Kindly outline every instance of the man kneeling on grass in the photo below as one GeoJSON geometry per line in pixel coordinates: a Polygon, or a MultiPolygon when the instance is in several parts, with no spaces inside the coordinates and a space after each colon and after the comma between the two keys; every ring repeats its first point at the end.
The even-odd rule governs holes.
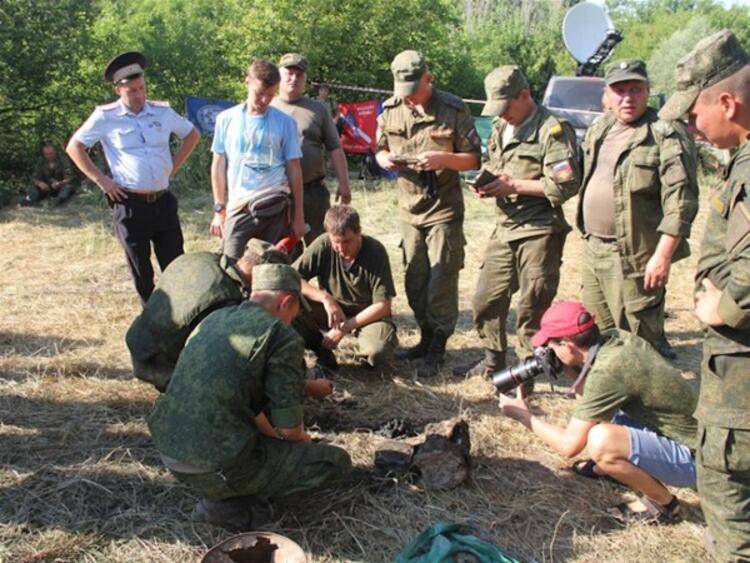
{"type": "Polygon", "coordinates": [[[329,445],[311,443],[303,424],[304,367],[302,338],[289,326],[304,302],[301,295],[299,274],[289,265],[267,264],[254,267],[252,274],[253,290],[249,301],[213,312],[200,323],[190,336],[179,358],[167,390],[157,401],[147,424],[164,463],[176,478],[196,491],[203,499],[195,506],[194,519],[209,522],[233,530],[249,530],[260,524],[254,510],[268,500],[291,496],[342,480],[351,470],[351,459],[343,449],[329,445]]]}
{"type": "Polygon", "coordinates": [[[304,280],[317,279],[320,291],[308,291],[304,294],[314,301],[310,313],[303,312],[293,325],[304,338],[306,347],[316,353],[318,366],[332,372],[337,370],[338,364],[333,352],[345,335],[352,333],[357,336],[362,363],[371,367],[382,366],[390,361],[398,344],[395,326],[391,318],[391,300],[396,295],[388,255],[383,245],[375,239],[362,234],[358,213],[350,206],[335,206],[327,211],[324,220],[325,233],[317,238],[294,264],[304,280]]]}
{"type": "Polygon", "coordinates": [[[500,406],[504,414],[520,422],[556,451],[570,459],[586,448],[593,459],[574,465],[573,470],[581,476],[614,480],[640,493],[639,501],[610,508],[608,512],[622,523],[637,521],[668,523],[679,519],[680,501],[664,486],[693,487],[696,481],[694,452],[697,423],[692,416],[698,396],[690,384],[646,340],[625,331],[614,329],[600,333],[593,317],[580,303],[560,302],[551,306],[542,317],[540,330],[532,339],[533,345],[551,347],[569,377],[577,377],[574,368],[580,371],[573,386],[580,399],[566,428],[555,426],[532,414],[520,393],[515,399],[500,395],[500,406]]]}
{"type": "Polygon", "coordinates": [[[134,375],[139,379],[151,383],[161,392],[165,391],[179,356],[189,335],[208,314],[223,307],[236,305],[249,298],[252,290],[252,271],[254,266],[267,263],[289,264],[289,257],[270,243],[252,238],[247,244],[243,256],[234,264],[226,256],[209,252],[195,252],[184,254],[174,260],[161,275],[141,314],[133,321],[126,335],[126,342],[131,354],[134,375]]]}

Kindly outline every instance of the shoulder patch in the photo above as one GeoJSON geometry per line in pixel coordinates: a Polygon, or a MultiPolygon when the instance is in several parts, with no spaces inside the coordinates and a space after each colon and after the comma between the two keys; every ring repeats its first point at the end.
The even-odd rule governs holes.
{"type": "Polygon", "coordinates": [[[154,106],[158,107],[162,107],[166,108],[170,107],[170,105],[168,101],[148,100],[148,104],[149,103],[154,106]]]}
{"type": "Polygon", "coordinates": [[[727,206],[725,201],[720,191],[716,191],[711,195],[710,200],[710,204],[712,209],[720,215],[724,216],[727,206]]]}
{"type": "Polygon", "coordinates": [[[98,109],[102,111],[108,111],[113,110],[119,107],[119,101],[115,101],[110,103],[96,106],[96,109],[98,109]]]}

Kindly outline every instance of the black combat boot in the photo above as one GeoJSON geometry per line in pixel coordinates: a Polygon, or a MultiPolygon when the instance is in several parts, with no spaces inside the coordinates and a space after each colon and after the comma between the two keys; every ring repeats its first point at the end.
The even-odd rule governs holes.
{"type": "Polygon", "coordinates": [[[435,334],[430,342],[421,364],[417,370],[417,376],[424,378],[436,376],[439,371],[439,369],[443,362],[446,344],[448,336],[435,334]]]}
{"type": "Polygon", "coordinates": [[[221,527],[233,533],[247,532],[267,524],[272,519],[273,513],[271,506],[265,501],[253,496],[242,496],[219,500],[202,499],[197,502],[191,515],[192,521],[208,523],[221,527]]]}
{"type": "Polygon", "coordinates": [[[339,366],[333,351],[320,345],[320,347],[313,350],[317,358],[316,365],[333,374],[337,373],[339,366]]]}
{"type": "Polygon", "coordinates": [[[678,357],[676,353],[667,339],[666,336],[663,336],[656,342],[655,347],[656,349],[663,358],[670,360],[674,360],[678,357]]]}
{"type": "Polygon", "coordinates": [[[500,370],[505,368],[505,352],[487,349],[484,349],[484,358],[478,361],[475,361],[457,366],[452,370],[454,375],[468,377],[478,376],[487,377],[500,370]]]}
{"type": "Polygon", "coordinates": [[[414,346],[396,350],[395,355],[396,359],[401,360],[412,360],[420,358],[426,355],[433,335],[432,330],[425,327],[420,327],[420,341],[414,346]]]}

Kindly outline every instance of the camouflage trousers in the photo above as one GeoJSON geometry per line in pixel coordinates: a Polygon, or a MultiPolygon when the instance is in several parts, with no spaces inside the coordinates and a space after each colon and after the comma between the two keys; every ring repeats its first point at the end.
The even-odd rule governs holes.
{"type": "Polygon", "coordinates": [[[401,222],[403,260],[405,271],[405,288],[409,304],[420,327],[445,338],[449,337],[454,331],[458,316],[458,284],[459,272],[464,266],[464,247],[466,243],[463,232],[462,220],[425,227],[417,227],[405,222],[401,222]]]}
{"type": "Polygon", "coordinates": [[[216,472],[197,474],[182,473],[171,470],[175,478],[191,487],[203,498],[211,500],[220,500],[249,494],[267,500],[285,497],[298,493],[331,485],[346,478],[351,469],[351,460],[346,451],[336,446],[311,443],[296,443],[260,436],[254,448],[246,448],[229,468],[216,472]]]}
{"type": "Polygon", "coordinates": [[[532,354],[531,338],[539,328],[541,316],[551,304],[557,292],[563,248],[567,233],[546,234],[508,242],[503,239],[503,232],[498,226],[491,236],[482,262],[473,301],[473,313],[476,326],[485,348],[504,353],[507,349],[506,323],[512,295],[518,291],[519,295],[516,310],[516,324],[519,347],[517,354],[520,359],[532,354]]]}
{"type": "Polygon", "coordinates": [[[713,416],[726,417],[728,423],[733,415],[740,428],[729,424],[725,427],[701,423],[698,430],[697,473],[697,482],[701,505],[714,545],[709,547],[719,561],[750,561],[750,429],[747,423],[747,412],[746,407],[750,390],[750,353],[739,354],[713,354],[705,356],[702,371],[702,380],[708,380],[719,384],[701,388],[701,401],[715,407],[713,416]],[[705,396],[716,392],[722,393],[715,397],[705,396]]]}
{"type": "Polygon", "coordinates": [[[49,197],[54,199],[56,205],[60,205],[70,198],[75,193],[75,188],[72,184],[68,183],[69,184],[57,190],[44,191],[33,185],[28,189],[26,201],[31,204],[35,204],[44,199],[49,197]]]}
{"type": "Polygon", "coordinates": [[[583,268],[583,304],[596,318],[597,324],[601,330],[616,328],[626,330],[643,338],[655,346],[664,338],[664,322],[665,288],[645,291],[643,276],[627,279],[623,273],[621,259],[615,243],[606,241],[590,235],[586,241],[583,268]]]}
{"type": "MultiPolygon", "coordinates": [[[[386,318],[362,327],[354,332],[358,342],[359,352],[372,367],[385,364],[392,360],[394,352],[398,345],[396,328],[391,318],[386,318]]],[[[292,325],[305,341],[305,347],[312,350],[319,349],[322,345],[323,336],[321,330],[328,330],[328,323],[327,314],[322,304],[315,302],[310,302],[310,311],[301,311],[292,325]]],[[[357,311],[347,311],[345,308],[344,313],[349,318],[355,315],[357,311]]]]}

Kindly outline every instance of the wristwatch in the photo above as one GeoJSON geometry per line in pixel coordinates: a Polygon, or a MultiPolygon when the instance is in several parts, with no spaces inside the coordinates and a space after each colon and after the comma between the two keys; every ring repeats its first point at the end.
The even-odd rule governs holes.
{"type": "Polygon", "coordinates": [[[226,207],[227,206],[223,203],[215,203],[213,209],[215,213],[221,213],[225,211],[226,207]]]}

